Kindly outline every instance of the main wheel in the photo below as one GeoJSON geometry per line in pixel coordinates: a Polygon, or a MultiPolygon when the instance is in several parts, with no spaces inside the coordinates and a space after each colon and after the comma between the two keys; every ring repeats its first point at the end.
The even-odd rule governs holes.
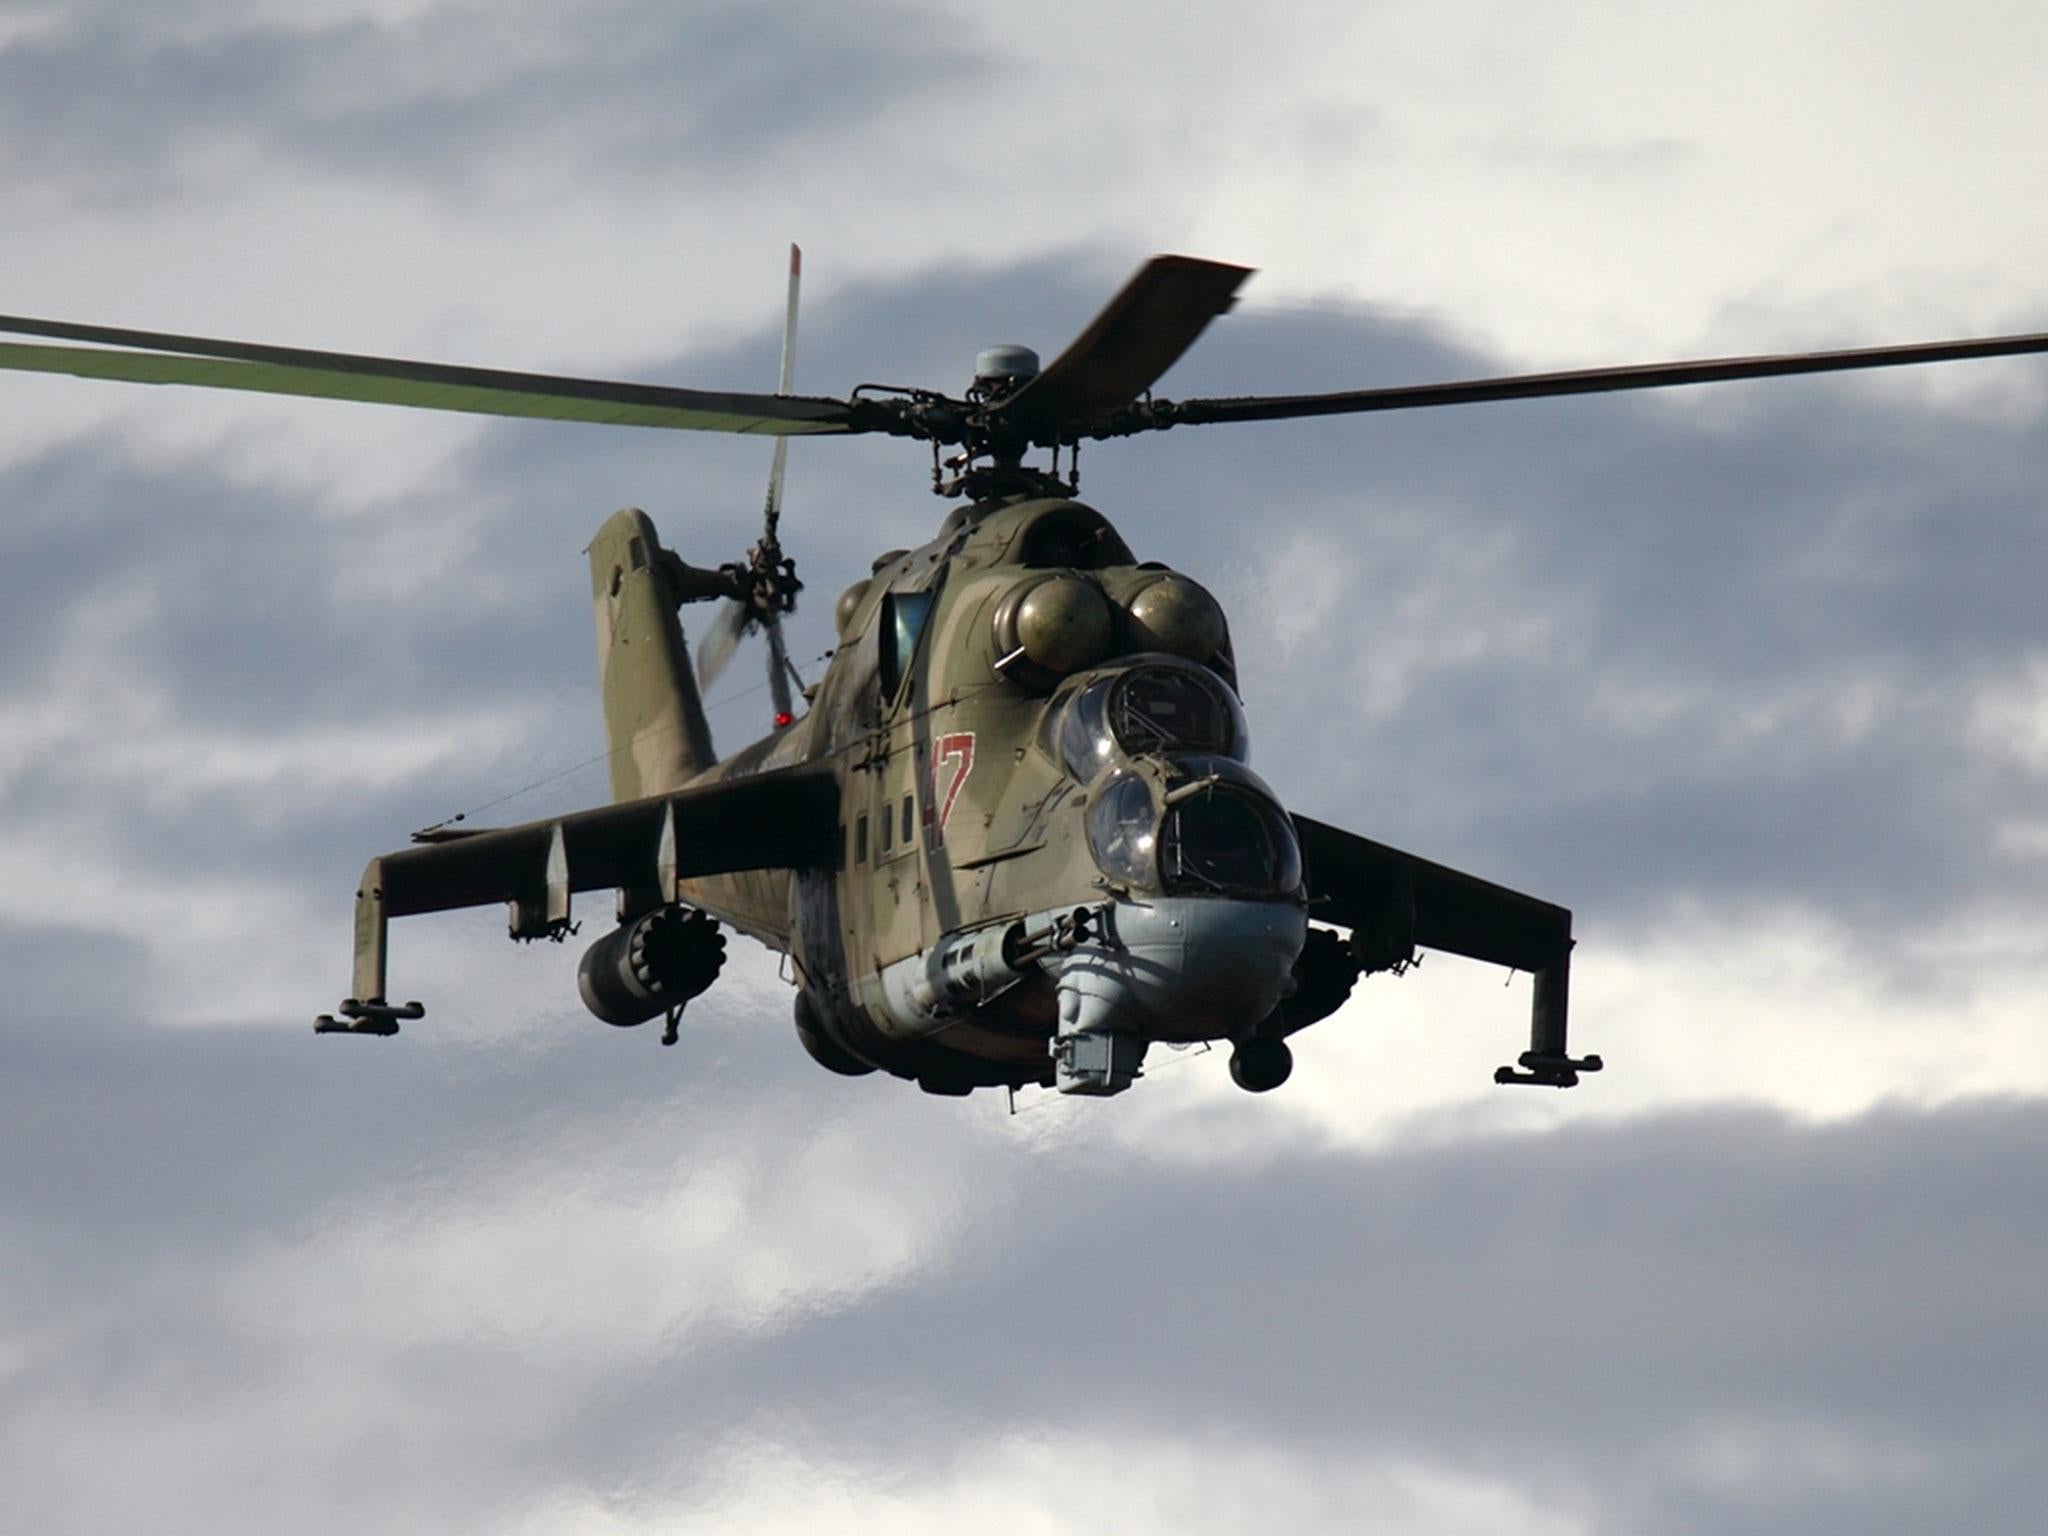
{"type": "Polygon", "coordinates": [[[1293,1064],[1291,1050],[1283,1040],[1255,1037],[1239,1044],[1230,1056],[1229,1069],[1234,1082],[1244,1090],[1257,1093],[1267,1092],[1283,1084],[1290,1076],[1293,1064]]]}

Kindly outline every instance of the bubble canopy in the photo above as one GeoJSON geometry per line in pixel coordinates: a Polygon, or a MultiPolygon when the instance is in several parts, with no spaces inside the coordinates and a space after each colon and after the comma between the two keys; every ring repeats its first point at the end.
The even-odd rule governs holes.
{"type": "Polygon", "coordinates": [[[1048,747],[1071,776],[1086,783],[1114,760],[1177,752],[1206,753],[1243,762],[1249,758],[1249,733],[1244,714],[1230,688],[1208,669],[1176,657],[1157,654],[1142,656],[1109,674],[1092,677],[1055,704],[1048,714],[1048,747]]]}
{"type": "Polygon", "coordinates": [[[1268,787],[1244,765],[1216,754],[1184,753],[1117,766],[1092,790],[1087,825],[1091,853],[1109,878],[1132,888],[1176,895],[1220,895],[1279,900],[1299,895],[1302,882],[1301,854],[1293,826],[1268,787]]]}

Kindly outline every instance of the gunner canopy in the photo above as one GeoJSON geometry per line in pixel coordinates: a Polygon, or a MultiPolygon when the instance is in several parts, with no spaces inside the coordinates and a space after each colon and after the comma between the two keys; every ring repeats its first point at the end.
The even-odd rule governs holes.
{"type": "Polygon", "coordinates": [[[1213,754],[1177,754],[1158,764],[1134,764],[1111,771],[1093,793],[1088,813],[1088,834],[1092,855],[1107,876],[1134,889],[1177,895],[1220,895],[1277,900],[1297,895],[1302,881],[1301,857],[1293,826],[1263,782],[1241,765],[1213,754]]]}

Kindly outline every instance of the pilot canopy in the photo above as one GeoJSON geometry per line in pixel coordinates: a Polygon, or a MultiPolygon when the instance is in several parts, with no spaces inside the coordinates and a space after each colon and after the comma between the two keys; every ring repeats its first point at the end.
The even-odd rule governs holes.
{"type": "Polygon", "coordinates": [[[1145,656],[1111,673],[1084,682],[1049,709],[1050,749],[1068,773],[1086,784],[1118,756],[1136,757],[1165,752],[1196,751],[1248,762],[1250,733],[1242,710],[1229,688],[1209,670],[1168,655],[1145,656]]]}

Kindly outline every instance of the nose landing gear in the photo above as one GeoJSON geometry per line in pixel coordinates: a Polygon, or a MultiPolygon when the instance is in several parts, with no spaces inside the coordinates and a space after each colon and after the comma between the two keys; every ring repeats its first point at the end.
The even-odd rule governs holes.
{"type": "Polygon", "coordinates": [[[1293,1064],[1291,1050],[1283,1040],[1255,1036],[1238,1043],[1229,1059],[1229,1070],[1234,1082],[1247,1092],[1262,1093],[1278,1087],[1290,1077],[1293,1064]]]}

